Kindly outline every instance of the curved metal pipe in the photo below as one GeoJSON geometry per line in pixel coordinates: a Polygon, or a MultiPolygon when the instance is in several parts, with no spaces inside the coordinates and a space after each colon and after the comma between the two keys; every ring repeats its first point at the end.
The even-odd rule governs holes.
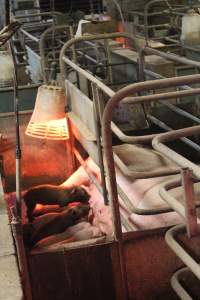
{"type": "Polygon", "coordinates": [[[88,41],[107,39],[112,39],[121,37],[125,38],[130,39],[134,42],[135,42],[135,38],[134,36],[127,33],[120,32],[117,32],[113,33],[109,33],[93,35],[89,35],[78,37],[73,38],[63,45],[63,46],[60,53],[60,57],[59,62],[60,60],[60,66],[62,78],[64,75],[64,65],[62,60],[65,55],[65,52],[72,46],[79,42],[88,41]]]}
{"type": "Polygon", "coordinates": [[[170,190],[179,186],[181,186],[181,180],[172,180],[160,186],[159,193],[160,197],[175,211],[181,216],[184,222],[185,222],[185,209],[183,205],[178,201],[177,202],[176,198],[169,193],[167,192],[170,190]]]}
{"type": "MultiPolygon", "coordinates": [[[[106,106],[103,114],[102,123],[102,133],[104,153],[105,154],[106,170],[107,175],[109,184],[110,196],[111,202],[113,206],[113,215],[114,219],[115,231],[116,238],[120,240],[122,236],[120,217],[119,209],[118,196],[115,171],[114,158],[112,150],[112,144],[111,127],[112,117],[113,111],[117,104],[119,104],[124,98],[129,96],[130,94],[134,94],[138,92],[147,91],[151,89],[158,89],[171,87],[180,85],[184,84],[195,83],[200,83],[200,75],[193,75],[187,76],[179,77],[148,81],[139,83],[135,83],[124,88],[117,92],[109,101],[106,106]]],[[[148,97],[144,100],[140,101],[138,96],[136,100],[132,99],[132,103],[141,103],[148,102],[148,97]]]]}
{"type": "Polygon", "coordinates": [[[161,134],[153,139],[152,144],[153,148],[163,154],[171,160],[183,168],[188,168],[192,170],[193,174],[196,178],[200,179],[200,167],[193,163],[192,162],[181,155],[177,153],[162,143],[165,142],[172,141],[176,139],[192,135],[199,134],[200,132],[200,125],[195,126],[182,129],[177,130],[173,130],[173,131],[161,134]]]}
{"type": "Polygon", "coordinates": [[[190,65],[191,66],[200,68],[200,62],[189,59],[186,58],[175,54],[162,52],[161,51],[145,46],[147,47],[142,48],[139,52],[139,59],[140,69],[144,70],[144,54],[151,55],[156,55],[171,61],[181,63],[186,65],[190,65]]]}
{"type": "Polygon", "coordinates": [[[145,6],[144,9],[144,17],[145,33],[145,38],[146,46],[148,45],[148,41],[149,37],[148,32],[148,11],[149,9],[153,4],[161,2],[166,4],[167,7],[170,8],[169,5],[168,1],[164,0],[153,0],[149,1],[145,6]]]}
{"type": "Polygon", "coordinates": [[[180,282],[180,278],[182,275],[183,274],[187,272],[187,273],[189,272],[189,268],[185,267],[179,270],[174,273],[171,279],[171,285],[174,290],[177,294],[182,300],[193,300],[193,299],[183,287],[180,282]]]}
{"type": "Polygon", "coordinates": [[[177,235],[185,231],[185,226],[183,225],[178,225],[168,230],[165,236],[165,239],[170,248],[175,252],[175,253],[194,274],[200,281],[200,266],[186,251],[177,241],[176,238],[177,235]]]}
{"type": "Polygon", "coordinates": [[[49,35],[47,34],[53,33],[65,30],[65,29],[69,30],[69,34],[70,32],[70,26],[68,25],[55,25],[57,26],[53,26],[45,30],[42,34],[39,40],[39,51],[41,59],[41,64],[42,68],[43,78],[45,85],[47,82],[47,76],[45,72],[46,68],[45,50],[45,38],[49,35]]]}

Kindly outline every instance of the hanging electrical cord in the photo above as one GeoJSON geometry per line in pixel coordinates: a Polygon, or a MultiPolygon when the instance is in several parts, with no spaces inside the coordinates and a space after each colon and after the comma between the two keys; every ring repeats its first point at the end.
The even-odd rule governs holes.
{"type": "Polygon", "coordinates": [[[18,84],[16,66],[16,61],[14,53],[14,49],[13,49],[11,41],[9,41],[9,44],[10,52],[12,56],[14,68],[13,69],[13,85],[14,103],[15,121],[16,141],[16,150],[15,154],[16,160],[16,202],[17,216],[21,219],[21,170],[21,155],[20,138],[19,119],[19,103],[18,88],[18,84]]]}
{"type": "Polygon", "coordinates": [[[22,285],[24,293],[25,299],[32,300],[32,295],[29,275],[27,259],[24,245],[23,236],[22,224],[21,217],[22,217],[21,210],[21,199],[22,201],[21,192],[21,151],[20,140],[19,109],[19,105],[18,84],[17,75],[16,62],[14,52],[11,41],[9,41],[9,46],[10,52],[12,56],[14,66],[13,75],[13,83],[14,105],[15,119],[16,141],[16,153],[15,151],[16,159],[16,207],[11,208],[12,221],[11,222],[12,231],[15,242],[17,253],[19,268],[22,285]]]}
{"type": "MultiPolygon", "coordinates": [[[[16,137],[16,206],[10,209],[12,218],[11,223],[12,232],[15,243],[18,261],[20,276],[23,290],[24,294],[24,299],[32,300],[32,294],[29,275],[28,266],[25,248],[24,246],[22,225],[21,218],[21,155],[20,140],[19,117],[19,106],[18,87],[17,74],[16,63],[13,46],[9,36],[8,46],[13,60],[14,69],[13,67],[13,90],[14,98],[13,96],[14,102],[15,121],[16,137]]],[[[6,28],[10,28],[11,24],[10,23],[10,17],[6,17],[6,28]]],[[[10,7],[8,3],[6,6],[10,12],[10,7]]],[[[16,29],[21,26],[16,26],[15,31],[16,29]]],[[[8,16],[8,10],[7,13],[8,16]]]]}
{"type": "MultiPolygon", "coordinates": [[[[9,40],[9,44],[8,42],[10,52],[12,57],[14,69],[13,67],[13,84],[14,104],[15,120],[16,140],[16,154],[15,152],[16,158],[16,211],[17,215],[21,220],[21,186],[20,182],[21,178],[21,155],[20,140],[19,119],[19,108],[18,87],[17,77],[16,66],[16,62],[14,52],[14,50],[12,46],[11,40],[9,40]]],[[[6,18],[6,24],[5,24],[8,28],[10,25],[10,5],[9,0],[5,0],[6,18]]]]}
{"type": "MultiPolygon", "coordinates": [[[[54,60],[56,59],[55,46],[55,14],[54,16],[55,10],[55,4],[54,0],[50,0],[50,10],[52,14],[53,19],[53,23],[52,26],[53,26],[51,42],[52,44],[52,56],[54,60]]],[[[51,71],[49,75],[49,81],[53,83],[54,84],[55,84],[56,76],[55,72],[57,72],[51,71]],[[54,74],[55,75],[54,78],[51,78],[51,74],[54,74]]],[[[56,71],[56,62],[53,61],[52,63],[54,63],[53,65],[56,71]]],[[[51,67],[52,69],[52,66],[51,67]]]]}
{"type": "Polygon", "coordinates": [[[11,24],[10,23],[10,2],[11,1],[7,0],[5,2],[5,25],[11,24]]]}

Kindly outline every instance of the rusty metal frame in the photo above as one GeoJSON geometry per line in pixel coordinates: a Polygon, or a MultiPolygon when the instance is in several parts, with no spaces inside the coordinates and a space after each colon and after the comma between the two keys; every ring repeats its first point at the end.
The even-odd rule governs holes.
{"type": "MultiPolygon", "coordinates": [[[[115,94],[110,100],[107,104],[104,111],[102,121],[102,128],[103,148],[105,157],[106,167],[106,174],[108,179],[110,199],[112,204],[113,210],[113,218],[115,231],[115,235],[117,240],[122,240],[122,235],[120,218],[118,196],[114,160],[112,149],[112,140],[111,131],[112,113],[114,108],[118,104],[125,98],[129,96],[130,94],[134,94],[138,92],[147,91],[150,89],[158,89],[163,88],[174,87],[185,84],[200,83],[200,75],[190,75],[192,76],[187,76],[163,79],[143,82],[130,85],[122,89],[115,94]]],[[[132,98],[132,103],[143,103],[147,102],[152,101],[152,98],[148,99],[148,95],[140,101],[140,97],[135,98],[137,99],[132,98]]],[[[170,95],[170,92],[166,93],[170,95]]],[[[179,93],[177,90],[177,95],[179,93]]]]}
{"type": "MultiPolygon", "coordinates": [[[[62,48],[60,54],[60,59],[59,57],[60,64],[61,76],[64,83],[65,77],[65,64],[66,64],[82,75],[90,81],[94,83],[110,97],[114,96],[114,91],[107,86],[88,72],[84,70],[75,63],[66,57],[65,54],[68,49],[75,44],[82,41],[89,41],[101,39],[107,39],[121,37],[125,38],[130,39],[134,42],[134,36],[127,33],[110,33],[112,34],[89,35],[72,39],[65,44],[62,48]]],[[[155,134],[144,136],[129,136],[125,134],[112,122],[112,130],[115,134],[122,142],[126,143],[150,143],[155,136],[155,134]]],[[[165,95],[167,94],[152,95],[152,100],[156,97],[160,100],[166,100],[166,96],[169,99],[178,96],[176,91],[167,96],[165,95]]],[[[140,52],[140,61],[139,59],[140,64],[139,69],[141,74],[140,79],[144,79],[143,66],[143,55],[144,55],[143,51],[146,51],[147,48],[145,48],[140,52]]],[[[183,91],[182,97],[184,96],[188,96],[194,93],[200,93],[196,90],[189,91],[189,88],[187,91],[183,91]]],[[[163,53],[157,50],[157,55],[162,56],[163,53]]],[[[124,103],[129,103],[129,99],[125,100],[124,99],[124,103]]],[[[148,48],[149,49],[153,51],[155,49],[148,48]]],[[[177,61],[175,57],[173,58],[177,61]]],[[[185,61],[182,62],[185,63],[185,61]]],[[[199,65],[200,67],[200,62],[199,65]]]]}
{"type": "Polygon", "coordinates": [[[192,179],[193,174],[192,170],[190,170],[186,168],[187,169],[182,169],[182,183],[184,190],[184,202],[186,219],[187,233],[188,237],[190,238],[197,235],[198,233],[197,215],[195,201],[194,186],[193,181],[193,177],[192,179]]]}
{"type": "MultiPolygon", "coordinates": [[[[96,91],[97,95],[100,89],[110,97],[114,96],[114,91],[112,90],[103,83],[88,72],[84,70],[77,65],[65,56],[62,57],[62,53],[60,57],[61,62],[60,63],[60,68],[62,72],[62,77],[64,81],[65,76],[64,71],[64,63],[65,63],[72,68],[77,72],[82,75],[90,81],[93,86],[95,86],[96,91]]],[[[172,211],[171,207],[167,207],[158,209],[140,209],[136,207],[132,204],[130,200],[120,187],[118,185],[118,191],[125,204],[129,207],[130,211],[136,214],[143,215],[151,215],[164,213],[172,211]]],[[[134,143],[139,142],[143,142],[145,143],[150,141],[157,135],[139,136],[127,136],[112,122],[111,126],[112,130],[119,139],[124,142],[134,143]]],[[[179,169],[173,170],[171,168],[161,173],[155,173],[154,176],[159,176],[160,174],[165,175],[175,173],[175,174],[179,172],[179,169]]],[[[148,177],[147,174],[139,174],[134,171],[134,178],[148,177]]],[[[103,175],[104,173],[103,160],[101,158],[100,168],[103,175]]],[[[103,193],[105,197],[104,201],[107,203],[107,193],[105,190],[105,184],[104,186],[103,193]]],[[[87,40],[88,36],[81,38],[81,40],[87,40]]],[[[99,148],[99,158],[102,156],[99,148]]],[[[149,174],[148,176],[153,176],[153,173],[149,174]]],[[[67,46],[63,52],[69,47],[67,46]]],[[[93,39],[96,38],[92,36],[93,39]]],[[[105,35],[101,35],[101,37],[105,35]]],[[[170,95],[167,96],[170,97],[170,95]]],[[[99,147],[100,149],[100,144],[99,147]]]]}
{"type": "MultiPolygon", "coordinates": [[[[23,26],[20,30],[21,38],[21,44],[24,46],[25,42],[25,37],[29,38],[31,41],[35,42],[38,47],[39,45],[39,49],[36,50],[30,49],[37,54],[39,51],[39,55],[37,55],[38,59],[42,58],[41,59],[41,67],[43,79],[44,82],[47,83],[47,76],[45,72],[46,69],[45,48],[44,42],[50,32],[51,33],[55,35],[58,32],[71,27],[67,25],[52,25],[49,29],[49,23],[47,29],[43,28],[46,27],[44,23],[38,21],[36,25],[38,28],[38,30],[43,30],[40,37],[36,37],[35,35],[30,32],[30,29],[34,29],[34,25],[29,26],[26,25],[28,21],[23,21],[23,26]]],[[[18,19],[30,17],[43,16],[48,16],[52,17],[52,19],[56,16],[62,16],[63,14],[59,12],[53,11],[55,12],[44,12],[26,15],[22,15],[14,17],[18,19]]],[[[24,47],[24,53],[26,52],[25,48],[24,47]]],[[[59,50],[62,46],[62,44],[59,48],[59,50]]],[[[71,31],[69,28],[70,33],[71,35],[71,31]]]]}
{"type": "Polygon", "coordinates": [[[116,32],[114,33],[108,33],[93,35],[87,35],[79,37],[76,37],[72,39],[63,45],[63,46],[60,53],[60,60],[61,74],[64,75],[65,71],[64,65],[62,60],[65,56],[66,51],[71,47],[72,47],[79,42],[87,41],[104,40],[113,39],[121,37],[127,39],[131,39],[134,44],[134,36],[130,34],[121,32],[116,32]]]}
{"type": "MultiPolygon", "coordinates": [[[[127,294],[126,283],[126,269],[123,248],[123,237],[120,213],[120,206],[118,196],[119,191],[116,180],[115,167],[112,145],[112,137],[111,132],[120,132],[116,125],[112,123],[112,113],[117,104],[124,100],[130,103],[145,103],[153,100],[152,95],[146,96],[126,98],[138,92],[143,92],[152,89],[159,89],[171,87],[175,87],[188,84],[200,83],[200,75],[195,75],[163,79],[143,82],[130,85],[115,93],[105,85],[88,72],[84,70],[68,59],[65,55],[66,50],[78,42],[86,40],[93,40],[107,38],[113,38],[120,35],[117,33],[111,34],[75,38],[67,42],[63,47],[60,54],[60,66],[62,79],[65,80],[65,63],[77,72],[84,76],[96,86],[96,88],[101,90],[111,97],[106,106],[101,120],[102,122],[102,143],[105,160],[105,167],[108,186],[108,193],[110,202],[112,209],[114,232],[114,239],[118,242],[120,261],[121,268],[120,269],[124,294],[124,300],[127,294]]],[[[179,91],[175,92],[168,92],[167,94],[163,93],[161,95],[162,100],[164,101],[173,97],[176,96],[180,97],[187,94],[188,91],[179,91]]],[[[141,140],[145,142],[150,142],[156,136],[141,136],[141,140]]],[[[199,89],[193,89],[189,89],[191,95],[199,94],[200,93],[199,89]]],[[[178,180],[177,186],[182,183],[178,180]]],[[[156,101],[158,102],[159,96],[155,96],[157,97],[156,101]]],[[[133,137],[127,137],[132,140],[133,137]]]]}
{"type": "MultiPolygon", "coordinates": [[[[126,87],[117,92],[109,101],[106,106],[103,114],[102,123],[102,131],[103,147],[105,158],[105,163],[106,175],[108,180],[109,190],[109,198],[111,202],[113,219],[115,239],[119,242],[119,246],[123,249],[123,238],[119,207],[118,192],[116,178],[114,159],[112,148],[112,143],[111,126],[113,109],[125,98],[132,94],[139,92],[147,91],[150,89],[158,89],[162,88],[175,87],[183,84],[198,83],[200,82],[200,75],[193,75],[176,78],[171,78],[160,80],[149,81],[133,84],[126,87]]],[[[140,102],[139,96],[135,101],[132,97],[132,103],[144,103],[153,100],[151,98],[149,99],[147,95],[144,101],[144,97],[140,102]]],[[[121,250],[122,274],[125,272],[125,265],[123,268],[124,261],[123,250],[121,250]]],[[[198,271],[200,279],[200,268],[198,271]]],[[[170,92],[167,93],[170,94],[170,92]]]]}
{"type": "MultiPolygon", "coordinates": [[[[82,75],[86,78],[99,89],[103,91],[110,97],[114,97],[114,92],[108,87],[103,83],[97,79],[92,75],[78,66],[64,55],[65,51],[72,45],[77,42],[80,41],[88,40],[88,36],[85,37],[75,38],[65,44],[62,49],[60,56],[60,64],[61,74],[64,81],[65,77],[65,63],[72,68],[77,72],[82,75]]],[[[191,89],[184,91],[180,91],[168,93],[163,93],[152,96],[152,95],[147,96],[143,96],[132,98],[129,97],[122,101],[126,103],[131,103],[134,98],[135,101],[140,100],[144,102],[148,100],[148,101],[152,101],[155,97],[155,100],[160,100],[160,99],[164,100],[172,98],[176,96],[184,96],[196,94],[200,93],[200,89],[191,89]]],[[[111,127],[112,131],[116,134],[121,141],[130,143],[141,142],[150,143],[156,135],[139,136],[135,137],[126,135],[111,121],[111,127]]],[[[143,209],[139,209],[133,206],[128,198],[118,186],[118,191],[121,196],[133,213],[144,215],[153,214],[157,214],[171,211],[170,207],[165,208],[156,210],[152,209],[148,210],[143,209]]],[[[167,173],[160,172],[160,173],[154,175],[158,176],[162,176],[167,174],[178,173],[180,172],[180,168],[177,168],[173,173],[171,168],[167,173]]],[[[95,40],[103,37],[104,39],[105,35],[101,35],[99,36],[89,36],[89,40],[95,40]]],[[[142,174],[142,178],[148,177],[152,177],[154,173],[150,174],[144,173],[146,174],[142,174]]],[[[134,173],[135,178],[137,178],[139,174],[134,173]]],[[[114,35],[109,33],[109,38],[112,36],[114,35]]]]}
{"type": "Polygon", "coordinates": [[[47,64],[45,54],[45,40],[50,33],[56,34],[54,33],[62,31],[67,30],[69,31],[69,37],[72,38],[72,32],[73,34],[72,26],[68,25],[55,25],[45,30],[42,34],[38,42],[39,42],[39,51],[41,59],[41,64],[42,68],[43,76],[44,83],[47,83],[47,76],[46,72],[45,72],[47,68],[47,64]]]}

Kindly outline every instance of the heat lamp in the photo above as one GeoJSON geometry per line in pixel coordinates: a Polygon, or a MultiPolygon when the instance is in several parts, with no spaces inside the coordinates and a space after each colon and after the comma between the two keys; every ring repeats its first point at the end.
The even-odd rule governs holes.
{"type": "Polygon", "coordinates": [[[42,139],[57,140],[65,140],[69,138],[68,130],[67,126],[65,110],[66,102],[66,97],[63,89],[56,85],[43,85],[38,88],[37,98],[36,99],[34,110],[27,128],[26,130],[26,134],[33,137],[42,139]]]}

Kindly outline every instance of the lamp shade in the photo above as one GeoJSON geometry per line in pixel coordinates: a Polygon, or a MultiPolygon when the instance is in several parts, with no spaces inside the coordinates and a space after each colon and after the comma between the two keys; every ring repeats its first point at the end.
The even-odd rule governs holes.
{"type": "Polygon", "coordinates": [[[43,85],[38,88],[37,98],[36,99],[34,110],[27,128],[26,130],[26,134],[33,137],[45,139],[58,140],[64,140],[68,138],[68,131],[65,113],[66,98],[63,89],[60,87],[52,85],[43,85]]]}

